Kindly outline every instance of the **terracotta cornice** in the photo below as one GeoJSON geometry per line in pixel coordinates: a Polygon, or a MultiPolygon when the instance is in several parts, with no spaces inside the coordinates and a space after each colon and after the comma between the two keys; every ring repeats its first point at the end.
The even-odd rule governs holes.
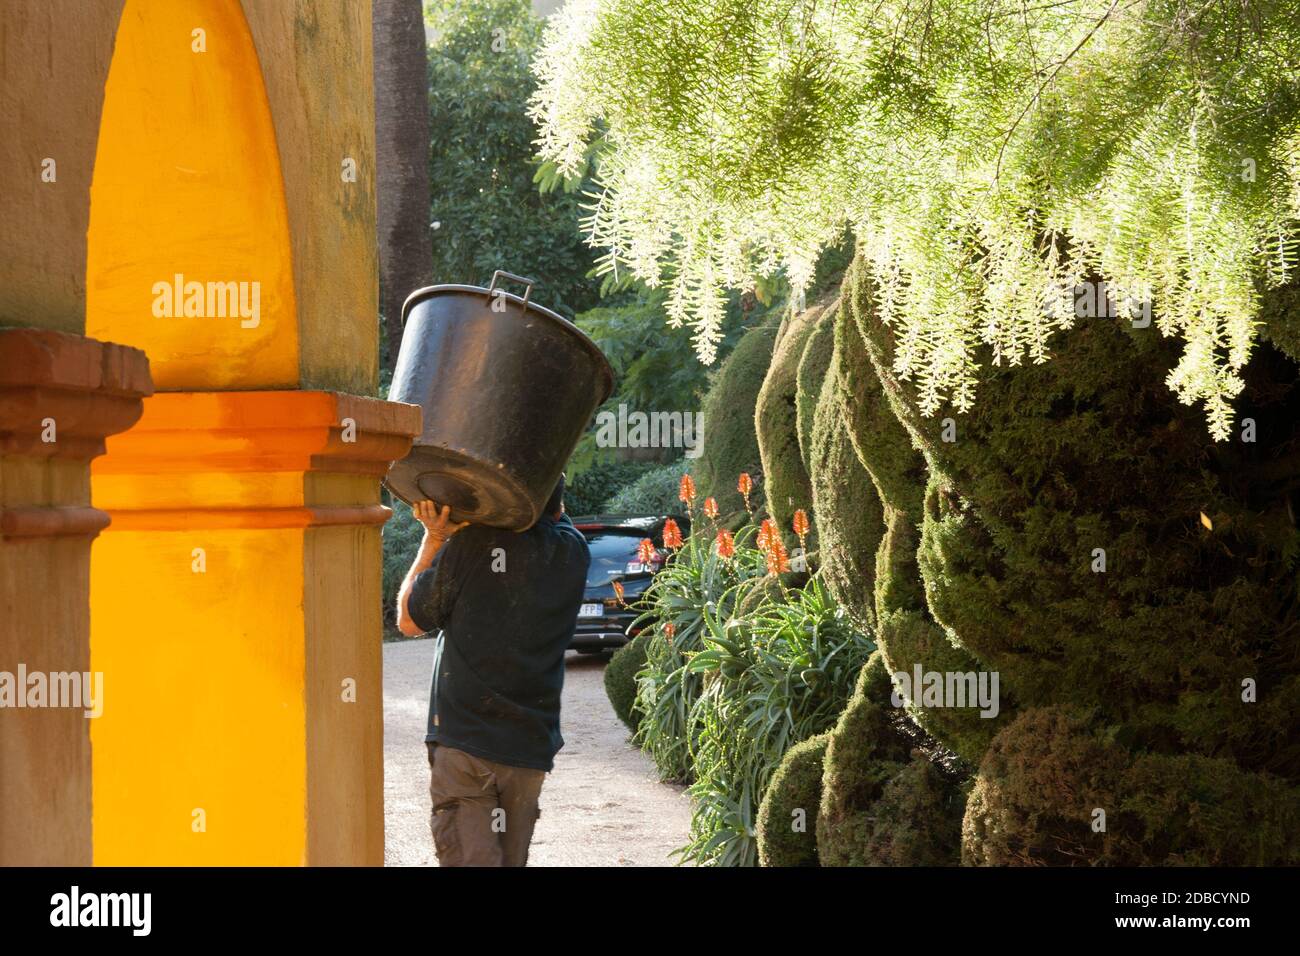
{"type": "Polygon", "coordinates": [[[391,461],[404,457],[421,425],[420,407],[334,392],[285,390],[248,392],[164,392],[149,398],[137,426],[110,441],[111,455],[94,465],[94,474],[162,474],[218,471],[232,473],[293,471],[360,474],[383,477],[391,461]]]}
{"type": "Polygon", "coordinates": [[[259,529],[383,524],[392,512],[378,503],[377,483],[393,460],[403,457],[422,428],[420,407],[334,392],[285,390],[248,392],[165,392],[148,399],[138,425],[108,442],[109,453],[93,464],[95,501],[112,515],[114,530],[259,529]],[[306,479],[319,475],[328,483],[319,487],[306,479]]]}
{"type": "MultiPolygon", "coordinates": [[[[29,328],[0,328],[0,457],[46,461],[86,462],[104,453],[106,437],[132,427],[141,414],[142,398],[153,393],[148,361],[141,350],[63,332],[29,328]]],[[[109,522],[109,515],[79,500],[50,500],[50,487],[28,484],[26,502],[21,490],[8,489],[8,504],[0,509],[0,540],[60,537],[95,537],[109,522]]]]}
{"type": "Polygon", "coordinates": [[[129,429],[141,415],[141,399],[154,391],[145,354],[137,349],[67,333],[27,328],[0,328],[0,454],[29,457],[89,460],[105,453],[105,437],[129,429]],[[53,441],[47,441],[49,420],[53,422],[53,441]]]}
{"type": "Polygon", "coordinates": [[[108,526],[110,519],[108,513],[92,507],[66,506],[22,506],[11,508],[0,509],[0,538],[8,539],[13,538],[79,536],[94,536],[108,526]]]}

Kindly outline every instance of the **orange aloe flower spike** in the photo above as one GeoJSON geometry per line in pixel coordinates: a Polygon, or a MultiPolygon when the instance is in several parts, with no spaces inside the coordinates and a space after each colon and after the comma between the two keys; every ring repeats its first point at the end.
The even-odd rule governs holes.
{"type": "Polygon", "coordinates": [[[691,476],[689,473],[684,473],[681,478],[679,485],[679,500],[690,506],[693,502],[696,496],[696,492],[695,485],[691,476]]]}

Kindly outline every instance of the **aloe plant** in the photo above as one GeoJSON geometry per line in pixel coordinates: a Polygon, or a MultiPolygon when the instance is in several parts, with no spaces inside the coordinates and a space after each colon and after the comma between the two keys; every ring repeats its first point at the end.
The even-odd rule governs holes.
{"type": "Polygon", "coordinates": [[[636,740],[652,757],[662,777],[689,783],[694,805],[689,843],[677,851],[682,862],[748,867],[758,862],[755,826],[760,800],[784,752],[792,746],[830,727],[848,700],[857,673],[875,646],[873,639],[855,627],[815,575],[803,589],[786,589],[779,577],[768,574],[765,553],[756,543],[759,529],[752,522],[735,533],[729,557],[719,554],[712,532],[701,525],[662,570],[642,600],[640,623],[654,629],[648,642],[646,663],[638,674],[637,709],[642,713],[636,740]]]}
{"type": "Polygon", "coordinates": [[[743,617],[724,620],[714,614],[705,615],[704,648],[691,656],[686,669],[701,678],[704,689],[691,711],[691,754],[696,774],[690,792],[695,801],[690,842],[679,851],[684,861],[748,867],[757,863],[756,821],[760,801],[783,755],[791,747],[831,727],[850,697],[855,676],[876,646],[870,636],[856,629],[816,576],[801,590],[779,592],[781,599],[768,598],[743,617]]]}

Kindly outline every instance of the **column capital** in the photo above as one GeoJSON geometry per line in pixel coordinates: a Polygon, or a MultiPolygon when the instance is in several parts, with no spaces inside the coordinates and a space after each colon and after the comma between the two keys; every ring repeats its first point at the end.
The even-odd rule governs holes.
{"type": "Polygon", "coordinates": [[[96,503],[111,512],[115,529],[284,528],[347,524],[382,524],[392,512],[379,504],[375,479],[383,476],[391,462],[404,456],[421,429],[421,409],[417,406],[328,391],[279,390],[275,391],[167,392],[150,397],[135,428],[109,441],[109,453],[92,468],[96,503]]]}
{"type": "Polygon", "coordinates": [[[83,496],[48,475],[64,463],[75,468],[104,453],[106,437],[129,429],[141,415],[142,399],[153,392],[148,360],[141,350],[58,331],[29,328],[0,328],[0,455],[10,460],[9,479],[0,502],[0,539],[75,536],[94,536],[108,524],[108,515],[90,506],[83,496]]]}

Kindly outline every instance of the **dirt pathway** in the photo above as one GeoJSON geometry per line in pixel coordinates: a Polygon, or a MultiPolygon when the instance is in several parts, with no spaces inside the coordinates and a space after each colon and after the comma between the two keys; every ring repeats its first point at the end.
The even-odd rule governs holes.
{"type": "MultiPolygon", "coordinates": [[[[532,844],[530,866],[671,866],[670,852],[686,842],[690,818],[689,798],[678,788],[660,783],[648,758],[629,744],[627,731],[614,715],[603,688],[603,660],[569,654],[562,707],[562,729],[566,742],[541,793],[542,814],[532,844]]],[[[433,644],[429,639],[384,644],[385,794],[386,865],[435,865],[428,825],[428,766],[423,742],[433,644]]]]}

